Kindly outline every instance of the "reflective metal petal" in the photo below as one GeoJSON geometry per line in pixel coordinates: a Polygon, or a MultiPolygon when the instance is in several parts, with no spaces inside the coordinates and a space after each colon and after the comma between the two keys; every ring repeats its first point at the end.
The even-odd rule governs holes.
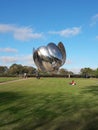
{"type": "Polygon", "coordinates": [[[62,53],[62,66],[65,62],[66,60],[66,51],[64,46],[62,42],[59,42],[58,45],[59,48],[61,53],[62,53]]]}
{"type": "Polygon", "coordinates": [[[51,56],[51,57],[56,58],[60,60],[62,59],[62,55],[60,49],[57,47],[59,46],[57,46],[53,43],[49,43],[47,46],[49,53],[51,56]]]}

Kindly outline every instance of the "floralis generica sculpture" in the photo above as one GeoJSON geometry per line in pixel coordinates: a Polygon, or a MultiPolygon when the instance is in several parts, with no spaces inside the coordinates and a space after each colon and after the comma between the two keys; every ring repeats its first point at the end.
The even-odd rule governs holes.
{"type": "Polygon", "coordinates": [[[62,42],[59,42],[57,46],[56,44],[51,42],[52,43],[50,43],[46,46],[41,46],[38,48],[33,50],[33,59],[35,63],[36,67],[37,65],[38,70],[45,72],[56,73],[63,64],[64,66],[64,64],[66,60],[66,51],[64,46],[62,42]]]}

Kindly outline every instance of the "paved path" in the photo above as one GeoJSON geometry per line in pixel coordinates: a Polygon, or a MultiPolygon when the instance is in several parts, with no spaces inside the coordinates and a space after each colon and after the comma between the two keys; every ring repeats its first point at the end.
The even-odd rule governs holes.
{"type": "Polygon", "coordinates": [[[29,78],[21,78],[23,79],[18,79],[10,81],[2,82],[1,81],[0,85],[10,83],[16,82],[28,79],[29,78]]]}

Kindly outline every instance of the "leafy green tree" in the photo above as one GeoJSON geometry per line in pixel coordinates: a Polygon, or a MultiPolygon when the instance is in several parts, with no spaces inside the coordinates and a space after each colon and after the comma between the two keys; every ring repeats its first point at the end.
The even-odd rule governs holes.
{"type": "Polygon", "coordinates": [[[8,69],[8,67],[6,66],[0,66],[0,75],[3,75],[7,73],[8,69]]]}
{"type": "Polygon", "coordinates": [[[95,71],[95,77],[97,77],[98,79],[98,67],[95,71]]]}
{"type": "Polygon", "coordinates": [[[59,74],[64,75],[73,75],[73,72],[72,71],[68,71],[67,69],[62,68],[59,70],[59,74]]]}
{"type": "Polygon", "coordinates": [[[22,74],[23,70],[23,66],[20,64],[12,64],[9,69],[9,74],[16,75],[22,74]]]}
{"type": "Polygon", "coordinates": [[[59,74],[63,75],[67,75],[68,73],[68,71],[66,69],[62,68],[59,70],[59,74]]]}
{"type": "Polygon", "coordinates": [[[35,71],[36,69],[34,67],[30,66],[23,66],[23,73],[26,73],[30,75],[36,72],[35,71]]]}
{"type": "Polygon", "coordinates": [[[84,77],[90,77],[94,76],[94,70],[90,68],[83,68],[80,70],[80,74],[84,77]]]}

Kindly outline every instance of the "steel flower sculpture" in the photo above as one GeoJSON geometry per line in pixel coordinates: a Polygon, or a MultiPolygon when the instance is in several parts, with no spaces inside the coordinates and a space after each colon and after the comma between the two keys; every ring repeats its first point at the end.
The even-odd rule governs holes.
{"type": "Polygon", "coordinates": [[[38,70],[45,72],[52,72],[50,73],[55,72],[57,72],[61,66],[65,63],[66,59],[66,51],[64,46],[62,42],[59,42],[57,46],[55,43],[50,43],[46,46],[42,46],[36,49],[36,51],[34,48],[33,53],[33,59],[35,63],[36,67],[37,65],[38,70]]]}

